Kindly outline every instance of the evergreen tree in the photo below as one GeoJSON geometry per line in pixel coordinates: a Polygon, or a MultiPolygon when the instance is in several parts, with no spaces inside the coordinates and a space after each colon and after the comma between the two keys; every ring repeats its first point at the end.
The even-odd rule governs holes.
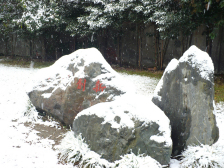
{"type": "Polygon", "coordinates": [[[35,0],[22,0],[21,2],[23,6],[23,11],[22,16],[21,18],[16,20],[17,22],[17,24],[24,24],[30,32],[31,31],[37,31],[44,28],[57,24],[59,20],[58,11],[57,1],[55,0],[41,0],[43,1],[35,0]]]}
{"type": "MultiPolygon", "coordinates": [[[[22,5],[20,0],[1,0],[0,11],[0,33],[2,36],[5,43],[5,49],[6,53],[4,54],[8,55],[10,46],[9,45],[9,41],[13,42],[13,38],[12,34],[17,32],[18,28],[16,24],[12,21],[21,17],[22,9],[22,5]]],[[[14,50],[12,46],[11,49],[11,55],[14,55],[14,50]]]]}

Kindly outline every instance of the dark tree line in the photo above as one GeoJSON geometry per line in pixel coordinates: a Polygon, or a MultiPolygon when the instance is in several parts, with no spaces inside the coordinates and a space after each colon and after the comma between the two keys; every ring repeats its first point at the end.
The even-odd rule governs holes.
{"type": "MultiPolygon", "coordinates": [[[[163,64],[170,39],[181,39],[182,47],[182,53],[191,45],[192,35],[194,30],[201,25],[206,25],[206,29],[205,33],[206,39],[207,52],[211,55],[212,51],[212,41],[219,33],[219,43],[217,47],[219,48],[219,55],[221,58],[223,38],[223,30],[224,0],[134,0],[47,0],[1,0],[0,11],[0,32],[6,45],[6,52],[8,45],[14,45],[8,43],[9,39],[13,37],[18,37],[30,41],[31,55],[35,54],[33,43],[35,37],[41,39],[43,45],[42,49],[43,61],[45,58],[45,54],[49,52],[54,53],[56,60],[59,54],[57,48],[64,46],[59,42],[61,34],[65,36],[71,37],[72,45],[73,50],[87,46],[91,43],[96,46],[104,53],[107,41],[108,31],[112,32],[111,36],[115,39],[117,46],[119,62],[122,66],[122,47],[121,40],[124,33],[123,26],[128,23],[135,24],[135,30],[137,38],[137,47],[136,66],[141,68],[142,62],[142,41],[141,39],[142,27],[144,27],[149,23],[154,24],[154,31],[152,35],[154,38],[153,42],[154,46],[155,66],[159,69],[163,68],[163,64]],[[52,38],[52,33],[55,40],[48,40],[52,38]],[[97,36],[94,43],[92,38],[97,36]],[[16,36],[11,36],[11,34],[16,34],[16,36]]],[[[17,41],[14,39],[10,39],[11,42],[17,41]]]]}

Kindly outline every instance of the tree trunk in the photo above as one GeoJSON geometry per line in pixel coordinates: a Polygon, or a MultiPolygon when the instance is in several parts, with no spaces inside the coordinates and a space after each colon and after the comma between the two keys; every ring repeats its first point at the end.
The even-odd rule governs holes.
{"type": "MultiPolygon", "coordinates": [[[[73,41],[74,39],[73,44],[73,53],[76,49],[76,38],[74,36],[74,38],[73,41]]],[[[56,51],[57,51],[57,50],[56,49],[56,51]]]]}
{"type": "Polygon", "coordinates": [[[158,56],[159,52],[158,54],[159,48],[159,43],[158,45],[159,42],[158,37],[159,39],[157,28],[155,24],[154,27],[154,40],[155,54],[155,67],[157,67],[158,69],[159,65],[159,58],[158,56]]]}
{"type": "Polygon", "coordinates": [[[55,49],[55,60],[59,59],[58,58],[57,47],[55,49]]]}
{"type": "Polygon", "coordinates": [[[14,56],[14,42],[13,33],[11,39],[12,40],[11,43],[11,55],[13,59],[14,56]]]}
{"type": "Polygon", "coordinates": [[[98,43],[99,47],[99,51],[103,54],[102,42],[103,36],[102,38],[103,34],[102,29],[99,33],[99,38],[98,43]]]}
{"type": "Polygon", "coordinates": [[[162,57],[161,60],[162,58],[161,65],[161,69],[163,69],[163,66],[164,60],[167,50],[169,43],[170,39],[166,38],[168,39],[165,39],[165,43],[164,44],[162,52],[161,50],[162,54],[161,53],[162,57]]]}
{"type": "Polygon", "coordinates": [[[223,26],[220,26],[219,29],[219,50],[218,65],[218,73],[220,73],[221,69],[221,62],[222,50],[223,36],[223,26]]]}
{"type": "Polygon", "coordinates": [[[107,44],[108,46],[107,41],[108,30],[107,28],[104,32],[104,51],[103,56],[108,59],[106,60],[109,61],[109,56],[107,54],[107,44]]]}
{"type": "Polygon", "coordinates": [[[34,45],[35,47],[34,42],[34,38],[32,38],[32,56],[31,61],[34,57],[35,55],[35,48],[34,45]]]}
{"type": "Polygon", "coordinates": [[[182,56],[185,50],[184,49],[184,39],[183,32],[181,32],[181,54],[182,56]]]}
{"type": "Polygon", "coordinates": [[[17,33],[15,33],[15,35],[13,39],[13,49],[12,47],[13,52],[13,56],[17,55],[15,53],[16,43],[17,37],[17,33]]]}
{"type": "Polygon", "coordinates": [[[44,37],[42,37],[42,62],[45,62],[46,52],[46,46],[44,37]]]}
{"type": "Polygon", "coordinates": [[[160,60],[160,69],[164,68],[163,67],[163,56],[164,44],[164,40],[161,40],[161,47],[160,60]]]}
{"type": "Polygon", "coordinates": [[[85,49],[88,48],[88,38],[86,38],[88,37],[84,38],[84,43],[85,49]]]}
{"type": "MultiPolygon", "coordinates": [[[[120,38],[119,40],[120,36],[119,34],[117,37],[117,57],[120,61],[120,43],[119,45],[120,42],[120,38]]],[[[120,65],[120,62],[119,63],[120,65]]]]}
{"type": "Polygon", "coordinates": [[[32,61],[33,55],[33,43],[31,39],[30,42],[30,57],[32,61]]]}
{"type": "Polygon", "coordinates": [[[211,33],[213,28],[212,28],[211,24],[210,26],[206,27],[207,28],[206,33],[206,51],[211,57],[212,51],[212,40],[209,35],[211,34],[209,33],[211,33]]]}
{"type": "Polygon", "coordinates": [[[119,34],[117,38],[117,42],[118,54],[119,64],[121,68],[122,65],[122,60],[121,47],[121,35],[119,34]]]}
{"type": "Polygon", "coordinates": [[[5,55],[8,56],[8,41],[9,40],[5,39],[5,55]]]}
{"type": "Polygon", "coordinates": [[[137,40],[138,44],[138,67],[142,69],[142,55],[141,51],[142,49],[141,44],[142,46],[141,41],[141,30],[140,26],[138,26],[137,33],[137,38],[138,42],[137,40]]]}
{"type": "Polygon", "coordinates": [[[189,36],[187,34],[185,45],[185,49],[186,51],[189,47],[188,46],[189,36]]]}
{"type": "Polygon", "coordinates": [[[190,37],[189,44],[188,48],[191,46],[193,33],[191,33],[190,37]]]}

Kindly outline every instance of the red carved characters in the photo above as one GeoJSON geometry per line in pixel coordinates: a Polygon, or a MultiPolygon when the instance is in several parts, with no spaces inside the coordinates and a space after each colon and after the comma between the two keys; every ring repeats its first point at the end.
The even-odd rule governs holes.
{"type": "Polygon", "coordinates": [[[102,86],[102,83],[100,83],[99,79],[96,83],[95,87],[92,89],[96,91],[94,92],[103,91],[106,87],[107,86],[102,86]]]}
{"type": "MultiPolygon", "coordinates": [[[[107,86],[102,86],[102,82],[101,84],[99,80],[97,80],[95,87],[92,89],[96,91],[95,92],[103,91],[106,87],[107,86]]],[[[79,79],[77,83],[77,89],[82,89],[83,88],[82,92],[83,91],[85,91],[85,88],[86,80],[85,78],[83,83],[82,84],[82,79],[79,79]]]]}
{"type": "Polygon", "coordinates": [[[78,87],[77,85],[77,89],[82,89],[83,86],[83,90],[81,91],[85,91],[85,88],[86,80],[85,78],[83,83],[82,84],[82,79],[79,79],[77,83],[78,87]]]}

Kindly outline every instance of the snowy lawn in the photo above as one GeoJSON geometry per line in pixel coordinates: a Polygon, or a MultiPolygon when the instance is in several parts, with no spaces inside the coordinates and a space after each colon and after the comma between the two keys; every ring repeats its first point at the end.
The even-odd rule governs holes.
{"type": "MultiPolygon", "coordinates": [[[[24,168],[68,168],[72,167],[72,164],[59,164],[58,155],[58,151],[54,148],[64,136],[70,136],[70,131],[68,132],[64,129],[62,129],[58,123],[54,121],[51,122],[47,121],[45,122],[34,113],[34,108],[30,108],[29,100],[26,94],[26,90],[30,83],[34,82],[33,76],[39,70],[37,69],[6,66],[0,64],[0,94],[1,92],[0,101],[0,132],[1,136],[0,145],[1,150],[0,155],[0,167],[6,167],[15,168],[13,167],[24,168]]],[[[218,142],[212,146],[193,147],[188,149],[185,154],[185,158],[181,161],[171,160],[170,168],[189,167],[199,164],[209,165],[211,160],[212,160],[213,165],[218,164],[223,168],[224,148],[224,104],[220,103],[216,105],[216,112],[217,122],[220,129],[220,138],[218,142]]],[[[132,82],[135,88],[135,92],[150,100],[153,94],[153,92],[159,80],[135,75],[128,75],[123,73],[121,74],[127,85],[132,82]]],[[[132,161],[136,166],[136,168],[142,165],[146,168],[150,159],[142,156],[137,156],[130,154],[125,156],[119,164],[123,167],[129,167],[128,162],[132,161]]],[[[149,162],[156,165],[153,161],[149,162]]],[[[71,143],[70,146],[75,145],[71,143]]],[[[80,143],[81,141],[76,142],[80,143]]]]}
{"type": "MultiPolygon", "coordinates": [[[[27,109],[28,105],[28,97],[25,91],[29,83],[32,82],[32,76],[39,70],[26,68],[10,67],[4,66],[0,64],[0,94],[1,92],[0,101],[0,136],[1,134],[0,143],[0,150],[1,148],[0,157],[0,167],[5,168],[12,168],[16,167],[21,168],[52,168],[73,167],[70,165],[62,165],[58,164],[58,159],[56,151],[52,150],[52,146],[56,142],[48,137],[43,138],[37,135],[41,133],[33,128],[39,129],[38,125],[42,125],[42,127],[47,124],[47,127],[56,128],[60,129],[57,123],[44,122],[40,119],[37,119],[37,116],[33,115],[24,117],[24,113],[28,111],[33,112],[31,111],[35,109],[27,109]]],[[[54,133],[50,132],[49,136],[54,133]]]]}

